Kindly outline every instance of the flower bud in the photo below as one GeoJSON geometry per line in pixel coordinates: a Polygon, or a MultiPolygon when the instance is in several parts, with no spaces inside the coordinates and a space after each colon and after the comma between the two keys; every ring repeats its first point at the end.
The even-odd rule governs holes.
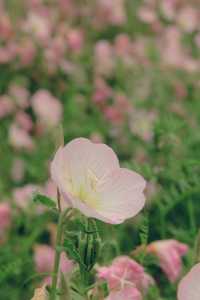
{"type": "Polygon", "coordinates": [[[99,234],[97,230],[96,222],[94,220],[90,219],[89,218],[87,227],[85,232],[81,232],[79,236],[78,250],[80,257],[81,257],[87,271],[90,271],[93,267],[97,260],[99,254],[100,248],[100,238],[99,234]]]}

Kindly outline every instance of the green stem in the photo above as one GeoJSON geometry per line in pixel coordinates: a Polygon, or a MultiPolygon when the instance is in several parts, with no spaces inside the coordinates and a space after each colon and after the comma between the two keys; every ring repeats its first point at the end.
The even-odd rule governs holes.
{"type": "MultiPolygon", "coordinates": [[[[58,277],[59,267],[61,253],[59,249],[56,248],[55,251],[54,267],[53,271],[52,280],[51,292],[50,296],[50,300],[55,300],[56,298],[56,293],[58,277]]],[[[60,213],[59,218],[57,230],[56,245],[56,247],[60,246],[62,241],[63,223],[63,218],[65,215],[65,213],[60,213]]]]}

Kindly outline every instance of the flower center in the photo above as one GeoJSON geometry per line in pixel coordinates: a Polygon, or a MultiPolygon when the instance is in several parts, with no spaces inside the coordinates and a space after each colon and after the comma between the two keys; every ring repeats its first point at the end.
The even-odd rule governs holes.
{"type": "Polygon", "coordinates": [[[98,207],[97,206],[98,200],[97,189],[98,179],[94,173],[89,169],[88,169],[84,178],[83,182],[78,188],[75,193],[77,198],[81,200],[83,202],[94,208],[98,207]]]}

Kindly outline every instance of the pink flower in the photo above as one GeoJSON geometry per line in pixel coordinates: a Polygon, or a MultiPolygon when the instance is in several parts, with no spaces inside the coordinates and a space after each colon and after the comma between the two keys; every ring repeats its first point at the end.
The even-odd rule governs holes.
{"type": "Polygon", "coordinates": [[[178,23],[182,29],[189,33],[195,31],[198,27],[199,23],[199,19],[198,10],[193,7],[189,5],[185,5],[180,11],[177,19],[178,23]]]}
{"type": "Polygon", "coordinates": [[[55,70],[62,61],[66,50],[66,42],[64,37],[60,35],[60,36],[53,37],[49,43],[48,48],[45,49],[44,53],[45,59],[47,62],[48,66],[48,70],[53,71],[55,70]]]}
{"type": "Polygon", "coordinates": [[[111,96],[112,94],[112,90],[102,78],[97,78],[95,81],[95,90],[92,98],[94,102],[100,105],[104,104],[111,96]]]}
{"type": "Polygon", "coordinates": [[[140,292],[134,287],[129,287],[131,286],[127,287],[126,287],[118,291],[111,291],[111,292],[105,300],[137,300],[142,300],[142,296],[140,292]]]}
{"type": "Polygon", "coordinates": [[[108,76],[113,72],[114,66],[114,55],[112,47],[109,42],[102,40],[98,42],[97,42],[95,46],[95,52],[94,56],[95,62],[95,70],[98,75],[108,76]]]}
{"type": "Polygon", "coordinates": [[[0,64],[4,64],[10,62],[13,58],[13,57],[12,53],[8,47],[2,47],[1,45],[0,50],[0,64]]]}
{"type": "Polygon", "coordinates": [[[4,14],[3,15],[1,11],[0,18],[0,33],[1,39],[2,37],[5,41],[6,40],[12,37],[13,31],[11,21],[8,15],[4,14]]]}
{"type": "Polygon", "coordinates": [[[12,146],[17,149],[24,149],[30,151],[32,151],[34,148],[34,143],[31,137],[25,130],[21,128],[16,124],[13,123],[10,128],[9,133],[9,139],[12,146]]]}
{"type": "Polygon", "coordinates": [[[117,106],[113,105],[111,106],[107,106],[104,110],[104,114],[105,118],[111,122],[111,123],[116,124],[121,124],[124,120],[124,116],[123,111],[118,108],[117,106]]]}
{"type": "Polygon", "coordinates": [[[115,103],[119,110],[120,110],[124,113],[130,112],[132,110],[132,106],[128,99],[124,94],[120,93],[116,93],[114,97],[114,99],[115,103]]]}
{"type": "Polygon", "coordinates": [[[28,132],[32,130],[33,126],[33,123],[31,118],[28,114],[23,111],[19,111],[16,115],[15,122],[23,129],[28,132]]]}
{"type": "Polygon", "coordinates": [[[55,156],[51,165],[51,174],[52,178],[57,185],[61,193],[70,206],[78,209],[84,214],[89,217],[93,217],[109,223],[118,224],[134,216],[143,208],[145,201],[143,191],[145,187],[145,181],[139,174],[124,168],[120,168],[118,158],[111,148],[104,144],[93,143],[89,140],[84,138],[77,138],[69,143],[63,148],[59,148],[55,156]]]}
{"type": "Polygon", "coordinates": [[[182,34],[180,30],[177,27],[173,26],[169,26],[165,31],[161,40],[160,46],[161,50],[161,54],[163,62],[171,66],[176,68],[180,68],[189,72],[194,72],[198,70],[198,61],[193,58],[186,50],[183,46],[182,43],[182,34]]]}
{"type": "Polygon", "coordinates": [[[29,99],[28,101],[29,95],[29,91],[25,88],[21,86],[15,84],[11,84],[9,88],[9,96],[13,98],[14,101],[20,108],[25,109],[29,106],[29,99]]]}
{"type": "Polygon", "coordinates": [[[3,95],[4,96],[0,96],[0,119],[5,117],[13,112],[15,108],[15,106],[12,100],[9,96],[3,95]]]}
{"type": "Polygon", "coordinates": [[[147,111],[139,109],[135,110],[130,114],[129,119],[129,124],[131,132],[136,135],[143,139],[145,141],[151,141],[153,137],[153,129],[154,123],[156,119],[156,112],[152,111],[147,111]]]}
{"type": "Polygon", "coordinates": [[[142,292],[146,292],[148,289],[149,285],[153,284],[153,280],[151,276],[146,273],[145,272],[143,267],[135,261],[127,256],[120,256],[113,260],[112,265],[111,265],[107,267],[99,267],[97,271],[98,271],[98,278],[101,279],[106,280],[108,284],[110,290],[123,290],[126,286],[135,287],[142,292]]]}
{"type": "Polygon", "coordinates": [[[141,21],[143,21],[145,23],[149,24],[153,23],[157,21],[157,16],[154,9],[151,8],[146,6],[143,6],[139,9],[138,14],[138,15],[141,21]]]}
{"type": "Polygon", "coordinates": [[[176,15],[176,8],[178,1],[176,0],[162,0],[160,9],[166,19],[167,18],[169,20],[173,20],[176,15]]]}
{"type": "MultiPolygon", "coordinates": [[[[43,244],[38,244],[40,245],[36,245],[34,249],[34,258],[36,269],[38,273],[51,273],[53,270],[54,260],[55,252],[53,248],[51,246],[43,244]]],[[[60,268],[61,272],[66,273],[71,272],[73,267],[74,266],[72,261],[67,258],[64,252],[62,252],[61,257],[60,264],[60,268]]]]}
{"type": "Polygon", "coordinates": [[[0,237],[3,233],[4,235],[5,230],[6,230],[10,227],[11,221],[11,208],[9,204],[5,202],[1,202],[0,205],[0,237]]]}
{"type": "Polygon", "coordinates": [[[36,245],[34,249],[34,259],[37,272],[42,273],[48,272],[50,273],[53,269],[54,257],[54,253],[55,253],[53,248],[47,245],[36,245]]]}
{"type": "Polygon", "coordinates": [[[115,49],[114,49],[116,54],[119,56],[126,56],[131,54],[132,50],[132,46],[130,38],[128,35],[129,34],[118,34],[115,39],[115,43],[114,45],[115,49]]]}
{"type": "Polygon", "coordinates": [[[23,66],[30,65],[32,63],[36,55],[36,49],[35,45],[32,40],[28,39],[23,39],[18,46],[16,50],[18,57],[19,55],[20,64],[25,65],[23,66]]]}
{"type": "Polygon", "coordinates": [[[38,90],[33,96],[31,100],[33,109],[36,115],[41,123],[47,126],[52,127],[57,126],[61,120],[62,116],[62,107],[61,103],[58,99],[51,95],[49,91],[45,90],[38,90]]]}
{"type": "Polygon", "coordinates": [[[73,18],[71,17],[76,17],[76,16],[78,12],[77,8],[75,6],[75,2],[74,4],[73,0],[58,0],[58,5],[59,5],[62,12],[63,13],[68,17],[73,18]]]}
{"type": "Polygon", "coordinates": [[[56,199],[57,195],[57,188],[54,182],[50,180],[48,180],[45,185],[43,191],[45,195],[51,198],[56,199]]]}
{"type": "Polygon", "coordinates": [[[125,0],[98,0],[97,3],[95,21],[98,21],[98,23],[102,24],[106,23],[105,24],[119,25],[117,26],[124,24],[126,21],[125,0]]]}
{"type": "Polygon", "coordinates": [[[28,15],[28,17],[24,25],[25,31],[28,33],[33,35],[39,42],[46,43],[46,42],[49,38],[51,33],[51,24],[48,19],[47,17],[31,12],[28,15]]]}
{"type": "Polygon", "coordinates": [[[175,240],[160,240],[162,241],[157,241],[152,243],[148,246],[147,251],[154,254],[158,257],[160,265],[161,268],[171,282],[175,282],[178,278],[181,272],[182,266],[181,257],[185,255],[186,254],[188,250],[188,246],[175,240]]]}
{"type": "Polygon", "coordinates": [[[178,291],[178,300],[199,300],[200,298],[200,286],[199,282],[200,278],[200,262],[193,267],[187,275],[183,278],[179,284],[178,291]]]}
{"type": "Polygon", "coordinates": [[[165,63],[178,68],[183,67],[185,58],[184,56],[184,52],[181,43],[181,32],[174,26],[170,26],[165,29],[162,38],[160,42],[161,53],[164,63],[165,63]]]}
{"type": "Polygon", "coordinates": [[[72,50],[76,52],[80,52],[83,46],[84,40],[84,38],[83,31],[82,31],[78,29],[71,29],[67,34],[67,39],[68,47],[72,50]]]}
{"type": "Polygon", "coordinates": [[[38,186],[32,184],[28,184],[22,187],[15,188],[13,191],[13,198],[15,202],[20,208],[25,209],[30,203],[31,198],[32,198],[34,193],[38,190],[38,186]]]}

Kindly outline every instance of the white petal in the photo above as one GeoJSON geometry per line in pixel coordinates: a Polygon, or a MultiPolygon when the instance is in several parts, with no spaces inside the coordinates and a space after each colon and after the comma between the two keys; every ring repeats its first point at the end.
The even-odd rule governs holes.
{"type": "Polygon", "coordinates": [[[181,281],[178,288],[178,300],[200,300],[200,263],[196,265],[191,269],[191,270],[181,281]]]}
{"type": "Polygon", "coordinates": [[[92,185],[96,185],[97,182],[110,174],[114,170],[119,168],[119,163],[117,157],[111,148],[103,144],[96,144],[91,142],[87,139],[83,138],[78,138],[67,144],[64,148],[60,148],[57,152],[51,165],[51,172],[52,178],[61,190],[63,193],[79,198],[78,195],[83,187],[84,193],[92,194],[94,192],[92,186],[92,185]]]}
{"type": "Polygon", "coordinates": [[[110,223],[121,223],[126,219],[135,216],[143,207],[145,202],[145,198],[143,192],[145,185],[145,181],[142,176],[132,171],[122,168],[118,169],[120,170],[115,171],[109,176],[106,179],[99,187],[100,199],[98,207],[98,212],[106,218],[110,219],[110,223]]]}
{"type": "Polygon", "coordinates": [[[64,157],[67,162],[69,170],[74,180],[77,180],[78,177],[81,182],[83,177],[83,176],[87,176],[89,172],[93,173],[98,179],[100,179],[107,175],[115,169],[119,168],[119,164],[118,159],[116,155],[111,148],[104,144],[99,144],[93,143],[87,139],[83,138],[77,138],[71,142],[66,145],[63,149],[64,157]]]}

